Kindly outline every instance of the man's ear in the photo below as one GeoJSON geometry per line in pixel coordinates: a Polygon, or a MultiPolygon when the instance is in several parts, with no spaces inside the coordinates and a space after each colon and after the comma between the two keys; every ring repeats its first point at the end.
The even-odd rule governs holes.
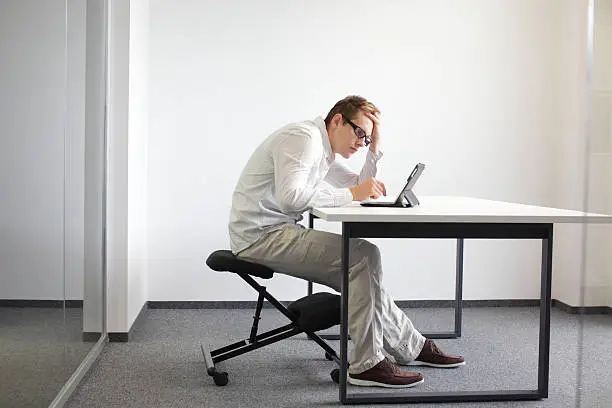
{"type": "Polygon", "coordinates": [[[335,125],[337,127],[341,127],[342,125],[342,116],[340,113],[336,113],[338,114],[335,114],[332,121],[335,125]]]}

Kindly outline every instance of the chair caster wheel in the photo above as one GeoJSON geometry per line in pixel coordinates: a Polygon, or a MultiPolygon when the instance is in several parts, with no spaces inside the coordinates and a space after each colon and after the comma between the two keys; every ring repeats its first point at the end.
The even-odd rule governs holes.
{"type": "Polygon", "coordinates": [[[215,385],[220,386],[224,386],[228,384],[228,373],[226,372],[216,372],[212,375],[215,385]]]}
{"type": "Polygon", "coordinates": [[[333,359],[330,353],[326,352],[325,353],[325,358],[329,361],[333,361],[333,359]]]}
{"type": "Polygon", "coordinates": [[[337,384],[339,384],[340,378],[339,378],[340,376],[339,369],[333,369],[330,374],[331,377],[333,382],[337,384]]]}

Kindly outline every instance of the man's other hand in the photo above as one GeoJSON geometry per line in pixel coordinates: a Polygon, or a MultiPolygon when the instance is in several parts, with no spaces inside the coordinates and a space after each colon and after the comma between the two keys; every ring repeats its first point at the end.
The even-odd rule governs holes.
{"type": "Polygon", "coordinates": [[[374,178],[370,178],[364,182],[354,187],[350,188],[354,201],[362,201],[371,198],[376,199],[382,196],[386,196],[386,189],[383,183],[379,181],[374,178]]]}

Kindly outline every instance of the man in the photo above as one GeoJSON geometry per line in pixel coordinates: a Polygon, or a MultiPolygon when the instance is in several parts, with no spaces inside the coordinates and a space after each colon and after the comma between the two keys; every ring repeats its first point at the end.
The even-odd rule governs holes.
{"type": "MultiPolygon", "coordinates": [[[[341,263],[342,235],[305,228],[299,224],[303,213],[312,207],[341,206],[352,202],[386,195],[385,185],[376,179],[377,163],[381,157],[380,112],[373,104],[359,96],[348,96],[335,104],[326,117],[287,125],[271,134],[255,151],[243,170],[234,191],[229,226],[231,249],[238,257],[267,266],[277,272],[319,283],[340,291],[342,278],[341,263]],[[361,174],[356,174],[335,160],[336,153],[347,159],[365,145],[369,148],[361,174]],[[321,185],[323,181],[328,182],[332,187],[321,185]]],[[[422,374],[400,370],[397,365],[425,365],[437,367],[456,367],[465,364],[463,357],[444,355],[432,341],[423,337],[383,288],[381,258],[378,247],[365,239],[350,239],[348,329],[354,346],[350,358],[348,382],[355,385],[397,388],[414,386],[423,382],[422,374]],[[383,351],[394,359],[395,363],[386,357],[383,351]]]]}

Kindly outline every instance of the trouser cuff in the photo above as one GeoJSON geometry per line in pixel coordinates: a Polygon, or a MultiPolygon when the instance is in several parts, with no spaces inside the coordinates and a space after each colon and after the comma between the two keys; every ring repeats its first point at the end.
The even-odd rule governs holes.
{"type": "Polygon", "coordinates": [[[422,350],[424,346],[426,338],[420,334],[418,334],[413,336],[410,342],[401,342],[387,351],[394,357],[398,363],[407,363],[416,359],[422,350]]]}
{"type": "Polygon", "coordinates": [[[383,351],[378,351],[374,356],[362,362],[355,364],[351,363],[348,370],[349,374],[359,374],[370,369],[386,358],[382,352],[383,351]]]}

